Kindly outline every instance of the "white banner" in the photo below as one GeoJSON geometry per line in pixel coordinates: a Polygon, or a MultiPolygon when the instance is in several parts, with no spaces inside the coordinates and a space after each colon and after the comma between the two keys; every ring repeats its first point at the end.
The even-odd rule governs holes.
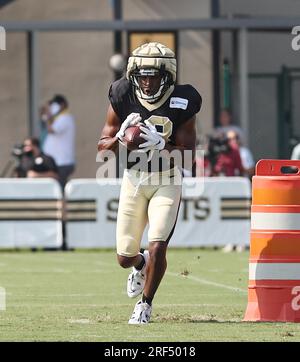
{"type": "MultiPolygon", "coordinates": [[[[229,243],[239,245],[249,245],[250,223],[251,185],[249,179],[238,177],[218,177],[212,178],[199,179],[191,178],[184,178],[182,201],[174,234],[170,242],[170,247],[222,246],[229,243]]],[[[69,181],[66,187],[65,194],[67,201],[68,218],[67,227],[67,245],[71,248],[115,248],[115,236],[118,202],[121,180],[109,179],[96,180],[92,179],[78,179],[69,181]]],[[[142,246],[147,247],[147,227],[142,240],[142,246]]]]}
{"type": "Polygon", "coordinates": [[[0,247],[3,248],[36,247],[57,248],[62,246],[62,223],[61,219],[62,215],[61,206],[62,193],[58,182],[52,179],[28,179],[4,178],[0,180],[0,236],[1,234],[0,247]]]}

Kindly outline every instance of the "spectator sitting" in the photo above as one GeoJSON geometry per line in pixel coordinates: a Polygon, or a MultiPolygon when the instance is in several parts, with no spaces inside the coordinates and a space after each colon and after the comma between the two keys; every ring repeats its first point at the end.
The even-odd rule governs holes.
{"type": "Polygon", "coordinates": [[[221,136],[225,134],[226,135],[228,131],[232,131],[236,132],[241,140],[245,139],[244,138],[244,135],[242,129],[238,126],[233,124],[232,121],[232,115],[229,109],[223,109],[220,114],[220,119],[219,117],[220,125],[215,130],[216,136],[221,136]]]}
{"type": "Polygon", "coordinates": [[[237,148],[239,150],[243,168],[244,168],[244,175],[250,178],[255,174],[255,162],[252,154],[249,148],[242,146],[242,144],[239,136],[235,131],[231,130],[227,132],[227,138],[233,148],[237,148]]]}
{"type": "Polygon", "coordinates": [[[43,177],[48,177],[58,179],[58,175],[57,168],[56,164],[53,158],[43,153],[40,148],[40,143],[38,139],[33,137],[25,140],[23,144],[23,151],[20,157],[19,165],[16,167],[15,174],[18,177],[38,178],[43,177]]]}

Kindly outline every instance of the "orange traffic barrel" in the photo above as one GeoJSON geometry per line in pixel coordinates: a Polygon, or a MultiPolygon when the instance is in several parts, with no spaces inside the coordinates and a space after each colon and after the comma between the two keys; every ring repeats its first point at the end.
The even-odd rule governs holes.
{"type": "Polygon", "coordinates": [[[256,166],[256,173],[252,180],[251,232],[250,243],[248,303],[245,314],[244,321],[267,321],[300,322],[300,161],[288,160],[260,160],[256,166]]]}

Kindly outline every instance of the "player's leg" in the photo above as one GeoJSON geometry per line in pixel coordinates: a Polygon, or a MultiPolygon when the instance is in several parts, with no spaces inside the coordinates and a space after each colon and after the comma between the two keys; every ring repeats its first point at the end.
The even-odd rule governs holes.
{"type": "Polygon", "coordinates": [[[149,252],[150,256],[148,265],[147,266],[147,278],[144,289],[142,299],[144,301],[151,305],[155,294],[158,288],[167,268],[167,264],[166,253],[168,244],[164,241],[149,242],[149,252]]]}
{"type": "Polygon", "coordinates": [[[165,273],[167,266],[166,254],[168,243],[173,233],[176,223],[180,203],[181,191],[181,185],[175,185],[159,186],[151,197],[148,208],[148,215],[150,228],[148,233],[149,241],[149,250],[150,256],[146,272],[147,276],[142,298],[136,305],[131,318],[129,321],[130,324],[141,324],[148,323],[150,320],[152,308],[152,301],[156,292],[165,273]]]}
{"type": "Polygon", "coordinates": [[[169,186],[164,186],[159,188],[150,201],[148,209],[149,225],[150,225],[148,234],[149,240],[149,250],[150,256],[147,271],[147,278],[143,294],[143,298],[150,303],[153,299],[159,285],[165,273],[167,266],[166,254],[168,243],[174,231],[177,220],[177,217],[180,204],[181,192],[181,185],[171,185],[169,186]]]}
{"type": "Polygon", "coordinates": [[[140,243],[145,226],[147,222],[147,214],[148,200],[144,195],[141,188],[137,189],[135,183],[128,177],[129,173],[124,175],[121,190],[117,223],[117,256],[119,264],[125,268],[133,267],[127,281],[127,295],[132,298],[142,293],[145,284],[146,276],[145,272],[149,254],[148,251],[140,252],[140,243]]]}
{"type": "Polygon", "coordinates": [[[147,213],[148,201],[141,191],[136,193],[136,187],[129,178],[128,173],[124,173],[121,189],[119,203],[117,219],[117,230],[116,234],[117,238],[117,256],[119,264],[124,268],[128,268],[134,266],[138,266],[143,260],[143,256],[139,253],[140,249],[140,243],[147,220],[147,213]]]}

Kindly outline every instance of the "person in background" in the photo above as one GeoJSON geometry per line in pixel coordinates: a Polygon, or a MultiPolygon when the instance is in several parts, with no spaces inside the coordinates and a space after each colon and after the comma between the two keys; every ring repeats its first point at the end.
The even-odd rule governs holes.
{"type": "Polygon", "coordinates": [[[252,154],[249,148],[246,147],[242,145],[240,138],[237,132],[231,130],[227,132],[227,138],[229,141],[232,147],[238,149],[240,154],[241,159],[243,168],[244,168],[244,175],[250,178],[251,179],[255,172],[255,162],[252,154]]]}
{"type": "Polygon", "coordinates": [[[242,176],[244,172],[241,159],[239,150],[237,149],[236,145],[231,144],[225,134],[221,134],[217,135],[213,135],[207,136],[207,141],[205,145],[204,152],[204,157],[200,158],[196,158],[196,175],[201,177],[213,177],[224,176],[228,177],[237,176],[242,176]]]}
{"type": "Polygon", "coordinates": [[[220,125],[215,130],[215,135],[218,136],[226,135],[228,131],[232,131],[236,132],[241,140],[245,139],[244,138],[244,134],[241,128],[233,123],[232,120],[232,115],[229,109],[226,108],[221,110],[220,115],[219,121],[220,125]]]}
{"type": "Polygon", "coordinates": [[[244,173],[244,171],[239,151],[236,146],[231,144],[224,133],[217,138],[213,138],[210,142],[208,153],[208,157],[211,164],[211,176],[224,176],[228,177],[237,176],[242,176],[244,173]]]}
{"type": "Polygon", "coordinates": [[[68,108],[68,100],[62,95],[56,95],[49,101],[48,112],[48,117],[44,117],[47,127],[47,135],[43,147],[44,152],[54,158],[58,167],[59,181],[63,189],[70,176],[75,171],[75,123],[73,115],[70,112],[68,108]]]}
{"type": "Polygon", "coordinates": [[[40,148],[40,143],[38,139],[33,137],[25,139],[21,155],[20,154],[19,164],[16,168],[15,173],[16,177],[22,177],[35,178],[48,177],[58,179],[58,171],[57,166],[53,158],[43,153],[40,148]]]}

